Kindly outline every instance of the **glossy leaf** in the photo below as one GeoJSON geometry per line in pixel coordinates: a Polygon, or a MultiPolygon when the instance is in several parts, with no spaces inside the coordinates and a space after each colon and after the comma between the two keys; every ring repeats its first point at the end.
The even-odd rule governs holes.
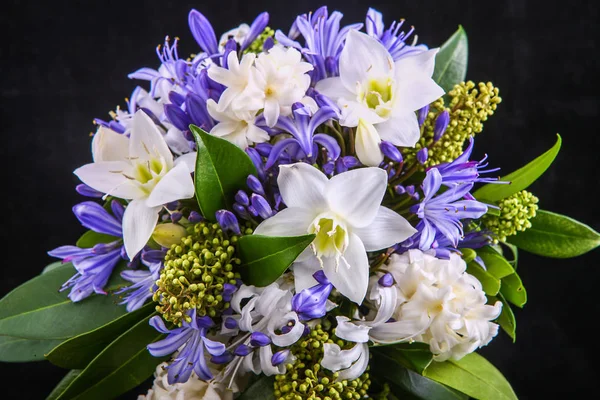
{"type": "Polygon", "coordinates": [[[507,251],[503,251],[503,254],[505,258],[513,268],[515,270],[517,269],[519,256],[518,249],[514,244],[508,243],[504,242],[506,243],[502,243],[502,249],[506,248],[507,251]],[[507,252],[511,253],[509,254],[511,255],[507,256],[507,252]]]}
{"type": "Polygon", "coordinates": [[[493,296],[497,294],[500,289],[500,280],[481,267],[476,261],[471,261],[467,266],[467,273],[471,274],[481,282],[484,292],[488,295],[493,296]]]}
{"type": "Polygon", "coordinates": [[[270,284],[280,277],[285,271],[314,239],[316,235],[312,234],[310,235],[287,237],[274,237],[258,235],[254,235],[244,236],[239,239],[238,246],[239,256],[242,261],[242,265],[241,272],[244,283],[248,285],[262,286],[266,286],[270,284]]]}
{"type": "Polygon", "coordinates": [[[145,346],[159,339],[163,336],[148,324],[149,317],[147,317],[119,336],[91,361],[89,365],[70,383],[56,400],[78,399],[96,400],[115,398],[140,384],[153,374],[157,366],[164,359],[152,357],[145,346]]]}
{"type": "Polygon", "coordinates": [[[0,336],[0,361],[5,362],[27,362],[44,360],[44,354],[48,353],[53,348],[62,342],[62,340],[29,339],[9,336],[0,336]]]}
{"type": "Polygon", "coordinates": [[[519,248],[538,255],[555,258],[565,258],[576,257],[594,249],[600,245],[600,234],[590,227],[569,217],[562,215],[538,209],[536,217],[531,220],[532,227],[526,230],[508,238],[508,242],[519,248]]]}
{"type": "MultiPolygon", "coordinates": [[[[123,315],[126,311],[124,307],[116,306],[118,299],[111,295],[94,295],[77,303],[73,303],[67,296],[67,291],[59,292],[60,286],[76,273],[71,264],[65,264],[46,273],[38,276],[18,287],[4,297],[0,302],[0,335],[11,336],[30,339],[64,340],[76,335],[92,330],[123,315]]],[[[108,285],[107,291],[115,287],[108,285]]]]}
{"type": "Polygon", "coordinates": [[[57,385],[46,399],[47,400],[56,400],[60,395],[82,371],[80,370],[70,370],[57,385]]]}
{"type": "Polygon", "coordinates": [[[274,377],[270,377],[262,375],[246,388],[236,400],[275,400],[274,391],[274,377]]]}
{"type": "Polygon", "coordinates": [[[525,289],[520,278],[516,272],[502,279],[502,282],[500,291],[507,301],[521,308],[526,304],[527,300],[527,294],[525,289]]]}
{"type": "Polygon", "coordinates": [[[407,343],[401,343],[371,347],[371,351],[375,354],[383,353],[388,357],[394,359],[397,363],[415,371],[421,374],[431,364],[433,357],[429,344],[416,342],[411,344],[407,343]]]}
{"type": "Polygon", "coordinates": [[[507,175],[500,178],[500,180],[510,182],[510,184],[487,184],[475,191],[473,194],[477,199],[487,203],[499,201],[527,188],[543,174],[553,162],[560,149],[562,141],[561,136],[557,134],[557,140],[554,146],[546,152],[523,167],[507,175]]]}
{"type": "Polygon", "coordinates": [[[76,246],[82,248],[90,248],[99,243],[108,243],[116,241],[122,239],[117,237],[110,235],[99,233],[89,230],[80,237],[76,243],[76,246]]]}
{"type": "Polygon", "coordinates": [[[257,174],[254,165],[246,153],[235,145],[223,139],[211,135],[193,125],[189,127],[195,138],[197,146],[197,158],[194,178],[197,201],[204,217],[215,222],[215,212],[221,209],[230,209],[236,192],[245,187],[248,175],[257,174]]]}
{"type": "Polygon", "coordinates": [[[126,314],[112,321],[89,332],[84,333],[67,340],[54,348],[45,356],[49,361],[58,366],[69,369],[83,369],[109,344],[118,336],[145,317],[154,312],[155,308],[155,303],[150,302],[137,310],[126,314]]]}
{"type": "Polygon", "coordinates": [[[500,315],[495,322],[499,324],[502,329],[509,335],[513,341],[513,344],[516,340],[516,320],[513,312],[510,305],[502,295],[500,292],[496,297],[488,297],[488,303],[493,305],[497,301],[502,301],[502,311],[500,315]]]}
{"type": "Polygon", "coordinates": [[[50,264],[43,268],[41,274],[44,274],[53,270],[63,265],[64,265],[61,261],[57,261],[55,262],[50,264]]]}
{"type": "Polygon", "coordinates": [[[515,271],[506,259],[499,253],[490,247],[486,246],[481,248],[477,250],[477,253],[484,263],[486,268],[487,272],[496,278],[500,279],[506,276],[513,274],[515,271]]]}
{"type": "Polygon", "coordinates": [[[465,249],[460,249],[462,256],[463,259],[467,264],[472,261],[476,258],[477,254],[473,249],[467,248],[463,248],[465,249]]]}
{"type": "Polygon", "coordinates": [[[468,57],[468,41],[466,32],[460,25],[458,29],[442,46],[436,56],[433,77],[434,81],[439,85],[447,92],[451,90],[458,83],[465,81],[467,69],[468,57]]]}
{"type": "Polygon", "coordinates": [[[430,365],[425,372],[425,375],[431,379],[446,385],[479,400],[516,400],[517,397],[512,388],[504,376],[488,361],[477,353],[472,353],[467,355],[460,360],[451,360],[440,363],[435,362],[430,365]]]}

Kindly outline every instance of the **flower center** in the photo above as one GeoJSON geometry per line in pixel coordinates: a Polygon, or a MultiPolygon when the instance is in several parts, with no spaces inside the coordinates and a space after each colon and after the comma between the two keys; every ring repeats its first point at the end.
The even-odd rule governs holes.
{"type": "Polygon", "coordinates": [[[348,243],[348,233],[344,226],[334,218],[330,216],[318,216],[309,227],[309,233],[317,234],[312,244],[313,250],[318,257],[336,257],[337,260],[343,255],[348,243]]]}
{"type": "MultiPolygon", "coordinates": [[[[379,115],[383,110],[381,108],[385,106],[392,98],[392,81],[389,77],[384,79],[370,79],[365,89],[363,96],[364,101],[369,108],[374,109],[379,115]]],[[[389,107],[385,107],[386,110],[389,107]]]]}
{"type": "Polygon", "coordinates": [[[167,166],[163,158],[158,158],[152,157],[147,160],[133,160],[134,172],[133,178],[139,183],[143,190],[150,192],[167,172],[167,166]]]}

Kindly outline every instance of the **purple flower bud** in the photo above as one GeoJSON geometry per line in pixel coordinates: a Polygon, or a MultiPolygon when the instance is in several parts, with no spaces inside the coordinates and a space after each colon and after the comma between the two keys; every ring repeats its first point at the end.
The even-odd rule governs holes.
{"type": "Polygon", "coordinates": [[[169,203],[168,203],[164,206],[170,211],[175,211],[179,208],[179,204],[180,205],[178,201],[174,201],[169,203]]]}
{"type": "Polygon", "coordinates": [[[247,195],[244,191],[240,190],[236,193],[235,197],[235,201],[240,204],[245,206],[249,205],[249,199],[247,195]]]}
{"type": "Polygon", "coordinates": [[[401,185],[396,185],[394,188],[395,192],[400,195],[406,193],[406,189],[401,185]]]}
{"type": "Polygon", "coordinates": [[[281,350],[272,355],[271,362],[273,366],[277,366],[285,362],[289,356],[290,350],[285,349],[287,350],[281,350]]]}
{"type": "Polygon", "coordinates": [[[233,358],[233,356],[230,352],[226,351],[226,352],[219,356],[215,356],[211,357],[210,361],[215,364],[226,364],[230,362],[233,358]]]}
{"type": "Polygon", "coordinates": [[[383,287],[389,287],[393,285],[394,284],[394,280],[393,276],[389,273],[387,273],[381,277],[378,281],[379,285],[383,287]]]}
{"type": "Polygon", "coordinates": [[[185,101],[185,96],[184,96],[181,94],[174,91],[171,91],[168,96],[171,103],[176,104],[174,105],[181,106],[185,101]]]}
{"type": "Polygon", "coordinates": [[[230,318],[226,318],[224,322],[224,326],[229,329],[236,329],[238,326],[236,319],[229,317],[230,318]]]}
{"type": "Polygon", "coordinates": [[[260,179],[265,179],[264,165],[261,154],[254,148],[250,147],[249,147],[245,150],[249,157],[253,163],[258,173],[260,179]]]}
{"type": "Polygon", "coordinates": [[[113,214],[118,220],[122,220],[123,218],[125,208],[124,207],[121,203],[121,202],[115,199],[114,198],[111,202],[111,209],[113,214]]]}
{"type": "Polygon", "coordinates": [[[263,51],[265,51],[265,52],[271,49],[275,44],[274,39],[271,37],[269,37],[264,41],[263,46],[263,51]]]}
{"type": "Polygon", "coordinates": [[[262,195],[252,194],[251,199],[251,204],[261,218],[266,219],[272,216],[273,212],[271,207],[267,201],[262,195]]]}
{"type": "Polygon", "coordinates": [[[422,126],[428,114],[429,110],[429,105],[426,105],[418,111],[418,122],[419,126],[422,126]]]}
{"type": "Polygon", "coordinates": [[[182,213],[178,211],[171,213],[170,217],[172,222],[176,223],[177,222],[183,217],[182,213]]]}
{"type": "Polygon", "coordinates": [[[244,219],[249,219],[249,214],[246,208],[242,205],[238,203],[234,203],[232,207],[233,207],[234,212],[239,216],[244,219]]]}
{"type": "Polygon", "coordinates": [[[399,163],[403,161],[403,158],[398,148],[391,143],[386,141],[382,141],[380,144],[380,148],[384,155],[391,160],[395,162],[399,163]]]}
{"type": "Polygon", "coordinates": [[[264,196],[265,194],[264,189],[261,183],[258,178],[253,175],[249,175],[247,179],[247,185],[250,189],[252,191],[256,193],[264,196]]]}
{"type": "Polygon", "coordinates": [[[252,349],[246,345],[244,344],[239,344],[234,351],[234,355],[243,357],[246,356],[252,352],[252,349]]]}
{"type": "Polygon", "coordinates": [[[319,284],[307,289],[302,290],[301,292],[293,296],[292,301],[292,308],[298,315],[301,320],[309,320],[319,318],[326,314],[326,308],[327,300],[333,288],[333,284],[327,283],[329,284],[319,284]]]}
{"type": "Polygon", "coordinates": [[[424,164],[427,161],[428,157],[428,150],[425,146],[425,148],[423,148],[417,152],[417,159],[420,164],[424,164]]]}
{"type": "Polygon", "coordinates": [[[270,155],[273,146],[269,143],[264,142],[266,143],[259,143],[255,145],[255,150],[263,157],[267,157],[270,155]]]}
{"type": "Polygon", "coordinates": [[[319,270],[313,274],[314,279],[321,284],[325,285],[330,284],[330,282],[327,278],[323,270],[319,269],[321,270],[319,270]]]}
{"type": "Polygon", "coordinates": [[[450,120],[449,114],[447,110],[444,110],[436,119],[435,125],[434,128],[434,142],[436,142],[442,137],[446,130],[450,120]]]}
{"type": "Polygon", "coordinates": [[[80,184],[76,186],[76,190],[79,194],[87,197],[96,198],[101,198],[104,194],[100,192],[93,189],[85,184],[80,184]]]}
{"type": "Polygon", "coordinates": [[[330,160],[325,163],[322,168],[324,173],[327,175],[332,175],[334,171],[335,165],[335,163],[334,162],[330,160]]]}
{"type": "Polygon", "coordinates": [[[223,294],[227,294],[230,295],[237,291],[237,287],[236,286],[229,283],[224,283],[223,286],[223,294]]]}
{"type": "Polygon", "coordinates": [[[258,213],[255,208],[251,205],[247,207],[247,210],[251,216],[256,217],[258,216],[258,213]]]}
{"type": "Polygon", "coordinates": [[[415,192],[415,188],[414,185],[413,185],[406,186],[406,192],[409,196],[413,196],[415,192]]]}
{"type": "Polygon", "coordinates": [[[419,200],[420,196],[418,192],[415,192],[412,196],[413,199],[415,200],[419,200]]]}
{"type": "Polygon", "coordinates": [[[199,213],[195,211],[191,211],[187,219],[192,223],[197,223],[201,221],[202,221],[202,217],[199,213]]]}
{"type": "Polygon", "coordinates": [[[302,336],[305,337],[309,335],[310,333],[310,327],[308,325],[304,325],[304,328],[302,336]]]}
{"type": "Polygon", "coordinates": [[[233,232],[238,235],[241,233],[237,218],[233,213],[227,210],[218,210],[216,213],[216,217],[217,221],[222,228],[227,231],[228,230],[233,232]]]}
{"type": "Polygon", "coordinates": [[[271,342],[270,338],[265,334],[257,331],[258,332],[253,332],[250,337],[250,342],[251,346],[256,347],[262,347],[270,344],[271,342]]]}

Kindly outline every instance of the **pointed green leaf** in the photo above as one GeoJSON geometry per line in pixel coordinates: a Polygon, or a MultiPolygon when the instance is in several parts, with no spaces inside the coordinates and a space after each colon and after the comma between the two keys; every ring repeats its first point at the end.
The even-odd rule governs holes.
{"type": "Polygon", "coordinates": [[[516,400],[517,397],[512,388],[506,379],[491,363],[481,356],[476,353],[472,353],[467,355],[460,360],[451,360],[439,363],[435,362],[430,365],[425,372],[425,376],[431,379],[446,385],[479,400],[516,400]]]}
{"type": "Polygon", "coordinates": [[[513,268],[516,271],[518,264],[518,260],[519,256],[518,252],[518,248],[514,245],[513,244],[504,242],[505,243],[500,243],[502,244],[502,248],[506,248],[506,251],[501,252],[505,257],[505,258],[513,268]],[[507,251],[511,254],[507,257],[507,251]]]}
{"type": "Polygon", "coordinates": [[[274,377],[261,375],[251,384],[246,388],[236,400],[275,400],[274,391],[274,377]]]}
{"type": "Polygon", "coordinates": [[[84,333],[67,340],[51,350],[46,356],[49,361],[58,366],[69,369],[83,369],[109,344],[118,336],[145,317],[154,312],[155,308],[155,303],[150,302],[139,309],[124,315],[112,321],[89,332],[84,333]]]}
{"type": "Polygon", "coordinates": [[[374,354],[383,353],[388,357],[394,359],[398,364],[422,374],[425,369],[429,366],[433,359],[433,355],[430,351],[430,345],[423,343],[416,342],[412,343],[398,343],[389,345],[375,346],[370,348],[374,354]]]}
{"type": "Polygon", "coordinates": [[[484,292],[488,295],[492,296],[497,294],[500,289],[500,280],[481,267],[476,261],[471,261],[467,266],[467,273],[471,274],[481,282],[484,292]]]}
{"type": "Polygon", "coordinates": [[[523,167],[505,176],[500,178],[500,180],[510,182],[510,184],[488,184],[475,191],[473,194],[477,199],[487,203],[496,202],[501,200],[529,187],[535,181],[549,168],[557,155],[560,149],[562,141],[561,136],[557,134],[557,140],[554,146],[546,152],[523,167]]]}
{"type": "Polygon", "coordinates": [[[98,233],[93,231],[89,230],[82,235],[76,243],[76,246],[82,248],[91,248],[95,245],[99,243],[108,243],[116,241],[122,239],[117,237],[110,235],[98,233]]]}
{"type": "Polygon", "coordinates": [[[189,127],[195,138],[197,146],[197,158],[194,178],[197,201],[204,217],[215,222],[215,212],[221,209],[230,209],[236,192],[245,187],[248,175],[256,174],[256,168],[246,153],[235,145],[223,139],[211,135],[193,125],[189,127]]]}
{"type": "Polygon", "coordinates": [[[148,351],[146,346],[164,336],[148,324],[150,316],[139,322],[114,340],[99,354],[88,365],[68,386],[56,400],[64,400],[71,399],[100,400],[114,398],[137,386],[151,376],[162,359],[153,357],[148,351]]]}
{"type": "Polygon", "coordinates": [[[278,279],[307,246],[311,244],[316,235],[312,234],[310,235],[287,237],[273,237],[258,235],[243,236],[239,239],[238,246],[239,256],[242,261],[242,265],[241,272],[244,283],[248,285],[262,286],[266,286],[278,279]]]}
{"type": "Polygon", "coordinates": [[[567,258],[579,256],[594,249],[600,245],[600,234],[590,227],[569,217],[562,215],[542,210],[538,210],[536,216],[531,221],[532,227],[526,230],[508,238],[508,242],[516,246],[521,249],[538,255],[555,258],[567,258]]]}
{"type": "Polygon", "coordinates": [[[500,279],[506,276],[513,274],[515,271],[506,259],[500,254],[489,246],[487,246],[477,250],[477,253],[483,261],[486,267],[487,272],[496,278],[500,279]]]}
{"type": "Polygon", "coordinates": [[[432,78],[437,83],[447,92],[453,89],[455,85],[464,81],[466,77],[468,58],[468,41],[466,33],[461,25],[458,29],[442,46],[436,56],[434,72],[432,78]]]}
{"type": "Polygon", "coordinates": [[[521,308],[526,304],[527,300],[527,293],[519,276],[515,271],[515,273],[503,278],[502,279],[500,293],[504,296],[506,300],[515,305],[521,308]]]}
{"type": "Polygon", "coordinates": [[[48,353],[51,349],[60,344],[62,340],[29,339],[9,336],[0,336],[0,361],[5,362],[27,362],[44,360],[44,354],[48,353]]]}
{"type": "Polygon", "coordinates": [[[514,343],[516,340],[516,320],[513,312],[510,305],[502,295],[501,293],[498,293],[497,297],[492,297],[494,296],[488,298],[488,304],[495,304],[496,301],[502,301],[502,311],[500,315],[495,322],[499,324],[502,329],[511,337],[514,343]]]}
{"type": "MultiPolygon", "coordinates": [[[[58,292],[61,286],[76,273],[71,264],[66,264],[36,277],[13,290],[0,301],[0,335],[31,339],[64,340],[76,335],[89,331],[117,318],[126,313],[125,307],[116,306],[118,298],[111,295],[94,295],[77,303],[73,303],[67,296],[69,291],[58,292]]],[[[110,291],[115,288],[109,284],[106,289],[110,291]]]]}
{"type": "Polygon", "coordinates": [[[47,400],[56,400],[60,395],[82,371],[80,370],[72,370],[67,373],[57,385],[46,399],[47,400]]]}
{"type": "Polygon", "coordinates": [[[53,270],[63,265],[64,265],[61,261],[57,261],[48,265],[42,270],[41,274],[44,274],[53,270]]]}

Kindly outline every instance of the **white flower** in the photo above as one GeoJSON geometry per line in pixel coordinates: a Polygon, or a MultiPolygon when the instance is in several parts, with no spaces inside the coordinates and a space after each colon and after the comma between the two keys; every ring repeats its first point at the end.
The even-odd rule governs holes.
{"type": "Polygon", "coordinates": [[[133,116],[130,139],[107,129],[100,129],[94,138],[92,147],[94,163],[85,165],[74,171],[81,181],[94,189],[115,197],[131,200],[125,210],[123,221],[124,243],[128,255],[131,260],[146,244],[156,225],[159,211],[165,203],[193,197],[194,187],[190,173],[193,169],[195,153],[189,153],[179,158],[174,162],[172,154],[159,130],[150,118],[141,109],[133,116]]]}
{"type": "Polygon", "coordinates": [[[157,367],[154,375],[155,377],[152,387],[145,396],[143,395],[138,396],[138,400],[233,400],[233,391],[227,390],[224,386],[213,381],[207,382],[199,379],[194,372],[185,383],[177,383],[170,385],[167,378],[167,363],[162,363],[157,367]]]}
{"type": "Polygon", "coordinates": [[[225,139],[243,149],[255,143],[261,143],[269,141],[270,137],[268,133],[263,129],[255,125],[255,112],[249,111],[235,111],[231,109],[227,109],[223,112],[219,111],[219,104],[210,98],[207,103],[207,109],[212,118],[220,122],[211,129],[210,134],[225,139]]]}
{"type": "MultiPolygon", "coordinates": [[[[311,257],[322,266],[327,277],[342,294],[357,303],[361,303],[366,293],[369,279],[369,264],[366,252],[384,249],[404,240],[417,231],[402,217],[390,209],[380,206],[387,186],[387,175],[384,170],[377,168],[365,168],[353,170],[337,175],[329,180],[321,171],[305,163],[281,165],[278,183],[283,201],[288,207],[260,224],[254,234],[273,236],[294,236],[314,233],[316,238],[307,250],[296,261],[305,261],[311,257]]],[[[296,272],[303,264],[298,262],[294,267],[296,272]]]]}
{"type": "MultiPolygon", "coordinates": [[[[395,285],[384,289],[390,293],[395,290],[397,302],[392,314],[387,314],[386,318],[393,317],[396,322],[385,323],[379,319],[369,332],[371,338],[374,342],[387,343],[410,339],[429,344],[436,361],[443,361],[449,358],[458,359],[489,343],[498,332],[498,325],[491,322],[501,313],[501,303],[497,302],[492,306],[486,304],[487,300],[480,283],[476,278],[465,272],[466,264],[459,255],[452,253],[449,260],[440,259],[417,250],[411,250],[401,255],[391,255],[389,264],[383,268],[394,276],[395,285]]],[[[384,308],[389,311],[389,301],[384,308]]],[[[373,287],[377,286],[375,280],[373,287]]]]}
{"type": "Polygon", "coordinates": [[[285,48],[281,46],[275,46],[266,53],[262,53],[257,57],[248,86],[240,100],[245,110],[263,110],[266,123],[269,127],[273,127],[280,115],[287,116],[291,114],[291,106],[305,97],[306,92],[310,85],[310,76],[306,73],[313,69],[312,65],[302,60],[301,53],[292,48],[285,48]]]}
{"type": "Polygon", "coordinates": [[[344,126],[357,127],[356,153],[362,163],[371,166],[377,166],[384,159],[378,144],[382,140],[386,140],[397,146],[413,147],[420,136],[419,126],[414,112],[443,95],[444,91],[431,79],[437,49],[435,49],[404,57],[395,62],[384,46],[377,40],[364,33],[353,30],[348,33],[340,58],[340,76],[326,79],[318,82],[315,89],[338,102],[342,112],[340,123],[344,126]]]}
{"type": "Polygon", "coordinates": [[[356,343],[351,349],[343,350],[336,344],[332,343],[326,343],[323,345],[324,355],[320,363],[322,367],[334,372],[338,372],[338,376],[337,381],[348,380],[352,380],[361,376],[367,368],[369,360],[369,346],[365,343],[356,343]]]}
{"type": "MultiPolygon", "coordinates": [[[[234,111],[242,110],[244,99],[240,96],[246,89],[248,85],[256,56],[254,53],[248,53],[243,56],[240,63],[236,51],[231,51],[227,58],[227,69],[218,66],[214,64],[208,68],[208,74],[211,79],[225,86],[225,90],[221,95],[216,109],[220,112],[224,112],[230,105],[234,111]]],[[[248,111],[253,111],[253,116],[261,107],[254,109],[245,109],[248,111]]],[[[217,120],[222,120],[216,117],[217,120]]]]}
{"type": "Polygon", "coordinates": [[[220,37],[219,44],[219,51],[223,51],[225,46],[230,39],[233,39],[237,44],[241,45],[244,41],[250,30],[250,26],[246,23],[242,23],[241,25],[226,32],[220,37]]]}

